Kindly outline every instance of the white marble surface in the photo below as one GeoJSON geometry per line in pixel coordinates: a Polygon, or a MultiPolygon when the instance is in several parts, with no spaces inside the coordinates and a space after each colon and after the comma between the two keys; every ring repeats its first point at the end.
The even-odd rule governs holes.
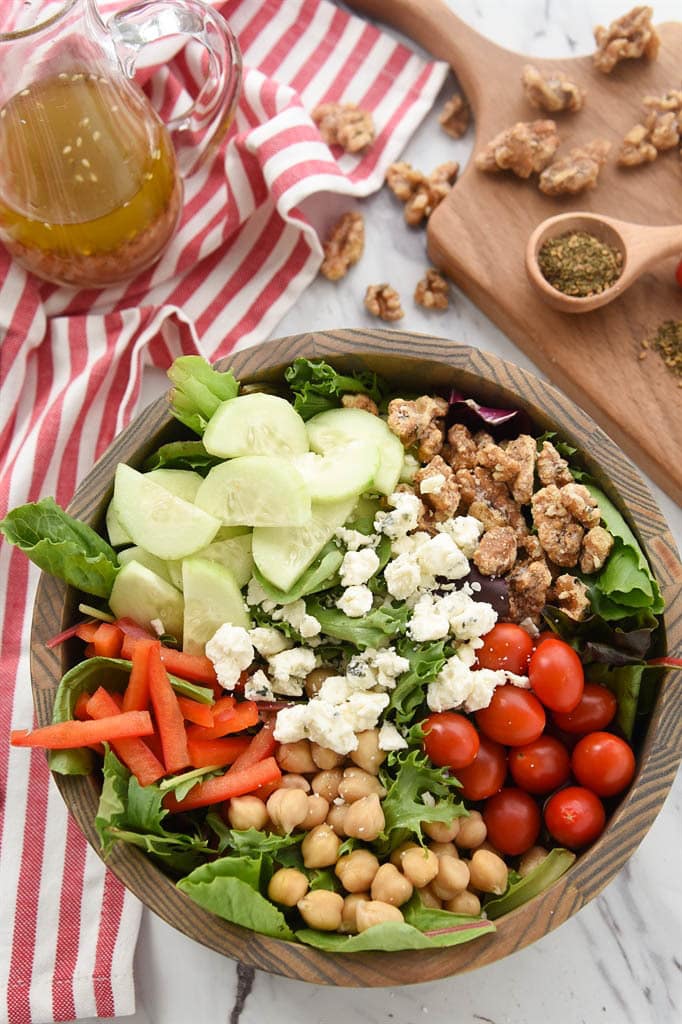
{"type": "MultiPolygon", "coordinates": [[[[357,1020],[380,1024],[465,1024],[598,1024],[672,1024],[682,1018],[682,875],[680,871],[682,775],[678,780],[655,824],[624,870],[596,900],[552,935],[496,965],[446,981],[402,988],[342,991],[299,983],[257,972],[240,1016],[234,1007],[238,984],[235,964],[187,939],[145,911],[135,961],[138,1010],[134,1016],[120,1019],[120,1024],[267,1024],[342,1024],[357,1020]]],[[[409,296],[425,265],[422,235],[401,229],[394,199],[385,191],[363,202],[369,243],[362,264],[338,285],[318,279],[279,325],[276,336],[312,329],[378,324],[364,313],[361,302],[365,284],[389,278],[405,295],[406,316],[399,326],[445,336],[488,350],[532,370],[532,362],[459,292],[447,314],[428,314],[414,306],[409,296]]],[[[529,54],[557,56],[587,53],[592,49],[592,26],[621,14],[627,5],[618,0],[506,0],[450,0],[451,6],[474,27],[506,46],[529,54]]],[[[470,154],[471,136],[455,144],[439,130],[434,111],[408,146],[405,158],[426,169],[451,156],[464,162],[470,154]]],[[[654,487],[678,543],[682,545],[682,512],[654,487]]],[[[656,21],[681,17],[680,0],[663,0],[655,4],[656,21]]],[[[149,376],[144,384],[148,401],[165,386],[159,376],[149,376]]],[[[336,200],[325,202],[325,217],[333,218],[336,200]]]]}

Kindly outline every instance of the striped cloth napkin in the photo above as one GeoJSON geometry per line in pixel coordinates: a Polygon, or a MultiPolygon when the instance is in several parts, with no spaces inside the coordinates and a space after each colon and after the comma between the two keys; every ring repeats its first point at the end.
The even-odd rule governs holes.
{"type": "MultiPolygon", "coordinates": [[[[216,4],[238,35],[246,68],[243,92],[230,136],[209,167],[187,181],[184,213],[179,231],[160,263],[132,282],[106,290],[76,292],[42,283],[0,254],[0,518],[10,507],[51,494],[65,506],[82,478],[136,411],[144,365],[166,367],[179,354],[198,353],[212,359],[265,339],[317,272],[323,250],[305,211],[304,199],[326,191],[361,197],[379,188],[387,169],[431,105],[448,71],[444,65],[427,63],[377,29],[323,0],[233,0],[216,4]],[[332,100],[355,102],[373,112],[378,138],[364,156],[339,155],[323,143],[308,113],[319,103],[332,100]]],[[[134,1012],[132,960],[141,907],[87,846],[49,778],[44,753],[8,747],[9,729],[29,726],[32,718],[28,656],[31,613],[38,572],[4,542],[0,555],[0,1021],[23,1024],[134,1012]]],[[[144,88],[166,118],[186,108],[196,68],[183,55],[151,74],[144,88]]],[[[101,2],[104,17],[124,4],[101,2]]]]}

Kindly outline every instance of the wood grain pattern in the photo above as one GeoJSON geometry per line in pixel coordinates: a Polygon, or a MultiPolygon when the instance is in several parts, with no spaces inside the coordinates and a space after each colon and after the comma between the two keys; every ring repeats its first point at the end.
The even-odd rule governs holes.
{"type": "MultiPolygon", "coordinates": [[[[107,862],[116,875],[153,911],[190,937],[223,954],[264,970],[305,981],[340,986],[382,986],[421,982],[445,977],[496,961],[546,934],[571,916],[606,885],[638,845],[663,803],[681,756],[682,724],[678,711],[682,688],[681,673],[670,673],[661,691],[640,755],[637,780],[598,842],[548,891],[499,921],[497,934],[454,949],[419,952],[357,954],[350,957],[325,954],[309,948],[266,938],[220,920],[189,901],[140,851],[120,844],[107,862]]],[[[282,339],[238,354],[231,363],[240,379],[281,381],[282,370],[295,356],[325,357],[344,370],[365,367],[378,370],[399,387],[448,390],[452,385],[488,404],[524,407],[540,430],[552,427],[584,453],[584,464],[625,512],[648,553],[667,603],[666,624],[669,651],[682,651],[682,566],[662,515],[631,463],[595,423],[568,399],[526,371],[480,351],[442,339],[394,331],[357,331],[318,332],[282,339]]],[[[182,428],[169,417],[164,398],[148,408],[116,441],[79,488],[69,511],[99,527],[111,494],[114,469],[119,460],[138,466],[159,444],[182,435],[182,428]]],[[[77,595],[58,581],[44,575],[39,586],[32,629],[31,660],[34,697],[40,725],[49,722],[57,680],[78,656],[75,647],[45,648],[45,641],[74,620],[77,595]]],[[[57,777],[56,781],[69,808],[92,845],[99,849],[93,823],[98,799],[99,778],[57,777]]]]}
{"type": "MultiPolygon", "coordinates": [[[[525,351],[548,376],[585,408],[677,503],[682,503],[682,392],[660,358],[652,353],[640,362],[640,344],[662,321],[682,318],[682,295],[673,278],[678,257],[670,256],[638,280],[626,294],[609,306],[575,317],[549,309],[534,292],[524,273],[524,250],[530,234],[543,219],[563,212],[585,210],[647,225],[679,224],[682,220],[682,177],[675,149],[642,168],[618,169],[612,157],[602,172],[598,188],[575,197],[551,198],[509,173],[488,174],[477,171],[471,160],[453,189],[428,220],[429,255],[516,344],[525,351]]],[[[466,25],[440,0],[352,0],[351,7],[396,26],[454,69],[473,109],[475,120],[475,153],[501,130],[519,121],[554,116],[563,141],[560,152],[597,137],[612,141],[614,154],[626,132],[640,119],[642,97],[679,86],[682,63],[682,23],[658,25],[663,42],[657,61],[630,60],[620,63],[609,76],[593,70],[591,57],[554,60],[524,57],[493,44],[466,25]],[[582,112],[547,115],[533,109],[524,98],[520,83],[521,68],[530,62],[546,73],[559,68],[588,91],[582,112]]]]}

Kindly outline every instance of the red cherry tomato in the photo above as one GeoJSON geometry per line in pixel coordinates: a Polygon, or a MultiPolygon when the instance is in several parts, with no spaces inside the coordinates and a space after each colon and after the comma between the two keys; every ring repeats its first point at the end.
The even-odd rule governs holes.
{"type": "Polygon", "coordinates": [[[553,711],[570,712],[577,706],[583,694],[584,682],[584,674],[582,664],[576,652],[562,640],[556,638],[546,640],[535,650],[530,659],[528,673],[532,689],[541,702],[553,711]]]}
{"type": "Polygon", "coordinates": [[[551,796],[545,806],[544,813],[545,825],[552,836],[560,845],[573,849],[579,849],[594,841],[603,831],[606,818],[605,811],[600,799],[590,790],[577,786],[571,786],[560,790],[551,796]]]}
{"type": "Polygon", "coordinates": [[[524,745],[538,739],[545,727],[545,712],[539,701],[528,691],[512,685],[505,685],[496,687],[489,706],[476,712],[476,722],[481,732],[497,742],[511,746],[524,745]]]}
{"type": "Polygon", "coordinates": [[[614,694],[607,688],[596,683],[586,682],[584,686],[583,694],[578,704],[572,711],[563,713],[555,712],[552,717],[556,726],[564,732],[577,735],[603,729],[611,722],[617,711],[617,700],[614,694]]]}
{"type": "Polygon", "coordinates": [[[682,260],[680,260],[676,270],[676,280],[679,286],[682,287],[682,260]]]}
{"type": "Polygon", "coordinates": [[[586,735],[579,741],[574,749],[571,761],[572,772],[580,783],[602,797],[612,796],[624,790],[632,780],[635,770],[635,759],[632,749],[623,739],[608,732],[598,731],[586,735]]]}
{"type": "Polygon", "coordinates": [[[570,757],[567,749],[558,739],[544,734],[533,742],[520,747],[513,748],[509,754],[509,766],[513,779],[520,788],[531,794],[546,794],[564,784],[570,775],[570,757]]]}
{"type": "Polygon", "coordinates": [[[542,643],[546,640],[551,639],[557,639],[557,635],[549,629],[544,631],[540,632],[538,636],[534,639],[534,648],[536,648],[542,643]]]}
{"type": "Polygon", "coordinates": [[[529,634],[519,626],[512,623],[498,623],[489,633],[482,637],[483,645],[477,652],[478,665],[483,668],[496,670],[505,669],[516,674],[527,674],[528,662],[533,649],[533,641],[529,634]]]}
{"type": "Polygon", "coordinates": [[[474,760],[479,750],[480,738],[474,726],[465,716],[451,712],[443,712],[430,715],[422,725],[425,733],[424,744],[425,752],[435,765],[456,770],[469,766],[474,760]]]}
{"type": "Polygon", "coordinates": [[[503,746],[490,740],[485,736],[481,736],[478,753],[470,766],[457,771],[457,777],[462,785],[461,794],[466,800],[477,801],[484,800],[500,790],[505,780],[507,772],[507,757],[503,746]]]}
{"type": "Polygon", "coordinates": [[[535,800],[527,793],[519,789],[509,787],[502,790],[487,800],[482,813],[487,829],[487,838],[497,850],[508,855],[522,854],[534,844],[539,834],[541,825],[541,814],[535,800]]]}

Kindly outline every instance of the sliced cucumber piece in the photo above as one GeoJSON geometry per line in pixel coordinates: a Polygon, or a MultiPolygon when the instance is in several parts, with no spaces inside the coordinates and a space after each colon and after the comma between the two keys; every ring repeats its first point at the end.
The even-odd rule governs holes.
{"type": "Polygon", "coordinates": [[[203,558],[193,557],[183,560],[184,615],[183,650],[191,654],[204,654],[206,644],[220,626],[226,623],[247,628],[251,625],[249,615],[234,575],[224,566],[203,558]]]}
{"type": "Polygon", "coordinates": [[[177,586],[169,571],[168,567],[169,563],[138,546],[133,546],[118,552],[118,561],[121,566],[125,565],[132,561],[135,561],[144,566],[174,586],[177,586]]]}
{"type": "Polygon", "coordinates": [[[117,547],[128,544],[132,544],[132,539],[123,527],[120,521],[113,498],[112,499],[107,509],[105,520],[106,528],[110,543],[113,547],[117,547]]]}
{"type": "Polygon", "coordinates": [[[251,534],[251,528],[246,526],[221,526],[215,536],[214,541],[221,541],[244,535],[251,534]]]}
{"type": "Polygon", "coordinates": [[[253,533],[253,560],[263,576],[282,591],[289,591],[295,582],[312,563],[326,543],[331,539],[336,529],[344,524],[353,511],[357,499],[353,497],[334,503],[315,503],[312,507],[312,516],[310,522],[298,528],[256,528],[253,533]]]}
{"type": "Polygon", "coordinates": [[[311,509],[310,497],[303,478],[290,462],[280,458],[259,455],[235,458],[212,469],[202,483],[196,495],[196,505],[226,525],[245,525],[271,527],[280,526],[301,526],[310,519],[311,509]]]}
{"type": "Polygon", "coordinates": [[[354,441],[377,447],[379,452],[379,465],[374,477],[373,486],[378,492],[387,495],[393,492],[398,482],[403,463],[404,451],[402,443],[390,430],[384,420],[361,409],[349,408],[339,408],[320,413],[308,420],[306,425],[311,449],[316,452],[327,454],[354,441]]]}
{"type": "Polygon", "coordinates": [[[183,624],[183,596],[170,583],[142,564],[134,560],[122,566],[116,577],[109,600],[109,605],[116,618],[130,618],[141,626],[153,632],[152,621],[157,619],[161,621],[166,632],[180,638],[182,634],[183,624]]]}
{"type": "Polygon", "coordinates": [[[202,476],[194,471],[162,468],[143,474],[176,496],[193,504],[198,489],[203,480],[202,476]]]}
{"type": "Polygon", "coordinates": [[[304,422],[288,401],[277,396],[263,393],[256,393],[240,396],[222,403],[211,417],[203,437],[203,443],[209,453],[224,458],[229,458],[250,455],[278,455],[289,457],[308,451],[308,441],[304,422]]]}
{"type": "Polygon", "coordinates": [[[332,450],[323,456],[309,452],[294,458],[293,464],[303,476],[313,501],[323,502],[338,501],[361,494],[372,486],[379,464],[379,452],[377,446],[357,441],[332,450]]]}
{"type": "Polygon", "coordinates": [[[165,560],[182,558],[200,549],[212,541],[220,525],[219,520],[181,498],[177,497],[145,475],[122,463],[116,469],[114,493],[115,507],[121,523],[136,545],[165,560]]]}
{"type": "MultiPolygon", "coordinates": [[[[215,541],[198,551],[192,558],[200,558],[216,562],[230,570],[240,588],[247,584],[252,574],[253,565],[252,550],[252,536],[250,531],[246,534],[222,541],[215,541]]],[[[169,574],[170,582],[180,590],[184,590],[183,575],[183,560],[162,563],[169,574]]]]}

